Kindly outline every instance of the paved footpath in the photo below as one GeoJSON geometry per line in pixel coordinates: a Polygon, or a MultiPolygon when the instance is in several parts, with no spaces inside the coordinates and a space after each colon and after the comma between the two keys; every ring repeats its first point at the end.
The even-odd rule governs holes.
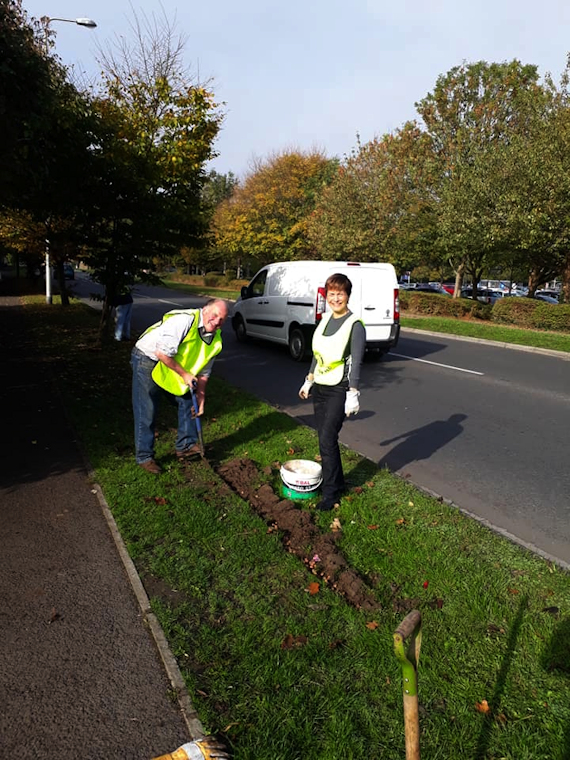
{"type": "Polygon", "coordinates": [[[173,750],[201,733],[201,726],[187,698],[177,668],[148,605],[148,600],[98,488],[90,479],[88,469],[67,420],[54,380],[58,369],[45,361],[26,335],[24,310],[17,298],[3,294],[4,283],[0,281],[0,391],[2,428],[0,451],[0,758],[24,760],[147,760],[173,750]]]}

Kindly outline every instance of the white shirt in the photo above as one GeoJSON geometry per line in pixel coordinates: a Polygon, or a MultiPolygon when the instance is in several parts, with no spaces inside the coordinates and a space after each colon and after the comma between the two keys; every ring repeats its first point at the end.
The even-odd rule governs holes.
{"type": "MultiPolygon", "coordinates": [[[[141,337],[135,344],[136,348],[153,361],[159,361],[156,351],[171,357],[175,356],[181,343],[189,332],[194,320],[194,314],[183,312],[170,317],[155,328],[141,337]]],[[[209,376],[213,362],[213,358],[203,369],[200,373],[201,376],[209,376]]],[[[203,327],[203,319],[202,312],[200,309],[198,328],[203,327]]],[[[203,337],[207,337],[210,333],[205,333],[203,337]]]]}

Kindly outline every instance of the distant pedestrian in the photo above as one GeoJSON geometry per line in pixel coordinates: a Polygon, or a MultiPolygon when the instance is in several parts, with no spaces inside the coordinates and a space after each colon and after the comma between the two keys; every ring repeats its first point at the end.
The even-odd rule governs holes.
{"type": "Polygon", "coordinates": [[[322,468],[322,497],[317,506],[317,510],[328,511],[332,509],[346,488],[338,440],[345,416],[359,413],[359,386],[360,370],[366,343],[365,325],[347,308],[352,289],[352,283],[344,274],[338,273],[330,276],[325,283],[326,299],[330,312],[325,313],[313,335],[313,357],[308,374],[299,392],[300,398],[307,399],[312,391],[315,418],[318,434],[322,468]]]}
{"type": "Polygon", "coordinates": [[[111,301],[115,311],[115,324],[114,337],[116,341],[130,340],[131,332],[131,320],[133,300],[132,294],[130,290],[118,295],[111,301]]]}
{"type": "Polygon", "coordinates": [[[155,460],[155,420],[160,397],[164,391],[172,395],[178,403],[178,430],[175,444],[176,454],[179,459],[185,459],[200,453],[195,415],[203,415],[206,387],[215,357],[222,349],[221,328],[228,315],[228,306],[224,300],[213,300],[200,309],[175,310],[166,313],[161,320],[147,329],[135,344],[131,357],[133,373],[132,398],[134,416],[136,460],[141,467],[152,474],[160,474],[161,469],[155,460]],[[198,409],[193,409],[190,390],[195,386],[198,409]]]}

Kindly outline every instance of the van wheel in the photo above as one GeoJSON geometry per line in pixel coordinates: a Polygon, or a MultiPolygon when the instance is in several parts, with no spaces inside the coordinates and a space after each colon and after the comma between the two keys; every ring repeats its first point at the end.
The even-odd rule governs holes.
{"type": "Polygon", "coordinates": [[[301,361],[306,357],[307,349],[307,343],[305,335],[300,328],[294,328],[290,331],[288,344],[290,355],[296,361],[301,361]]]}
{"type": "Polygon", "coordinates": [[[247,334],[245,324],[241,316],[238,316],[234,321],[233,325],[235,332],[236,338],[239,342],[243,343],[247,341],[247,334]]]}

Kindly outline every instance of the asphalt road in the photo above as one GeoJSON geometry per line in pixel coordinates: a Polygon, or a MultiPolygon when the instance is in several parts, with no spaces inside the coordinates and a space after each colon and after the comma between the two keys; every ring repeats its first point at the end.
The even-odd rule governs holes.
{"type": "MultiPolygon", "coordinates": [[[[366,361],[362,373],[360,415],[346,421],[341,434],[342,443],[409,479],[414,483],[441,496],[527,546],[570,567],[570,472],[567,464],[570,421],[570,361],[560,357],[512,349],[483,342],[469,342],[403,330],[397,349],[381,361],[366,361]]],[[[238,344],[228,323],[224,329],[224,350],[216,362],[216,372],[234,384],[269,402],[312,426],[312,404],[299,400],[297,393],[309,365],[292,362],[285,348],[263,343],[238,344]]],[[[132,326],[142,330],[169,309],[199,305],[203,300],[162,288],[137,288],[132,326]]]]}

